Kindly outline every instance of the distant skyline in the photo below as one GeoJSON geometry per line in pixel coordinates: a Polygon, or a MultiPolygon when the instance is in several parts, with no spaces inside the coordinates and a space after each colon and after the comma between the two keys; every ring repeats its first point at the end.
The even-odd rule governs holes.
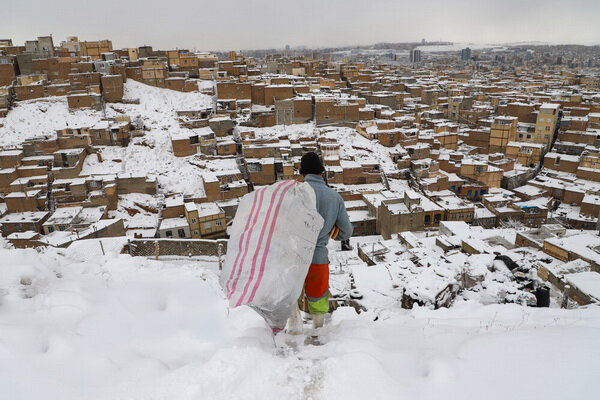
{"type": "Polygon", "coordinates": [[[402,0],[305,0],[301,2],[285,0],[233,0],[229,2],[178,0],[168,2],[153,0],[139,2],[108,0],[90,3],[71,0],[18,0],[3,6],[7,13],[0,28],[0,38],[11,38],[17,46],[37,37],[52,34],[56,45],[70,36],[77,36],[82,40],[112,39],[114,48],[137,47],[146,44],[158,49],[183,48],[216,51],[281,48],[286,46],[335,47],[373,44],[383,42],[417,42],[424,38],[430,41],[470,42],[486,44],[536,41],[560,44],[600,44],[600,24],[596,23],[600,12],[600,0],[572,0],[568,2],[556,0],[507,0],[500,2],[489,0],[428,0],[418,4],[402,0]]]}

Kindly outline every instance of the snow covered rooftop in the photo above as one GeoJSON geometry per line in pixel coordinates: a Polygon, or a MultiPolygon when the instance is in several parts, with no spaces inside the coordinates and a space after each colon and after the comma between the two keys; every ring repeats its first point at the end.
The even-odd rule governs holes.
{"type": "Polygon", "coordinates": [[[186,219],[184,218],[165,218],[167,219],[163,219],[160,225],[160,230],[172,229],[189,227],[189,225],[186,219]]]}
{"type": "Polygon", "coordinates": [[[84,207],[61,207],[56,210],[46,221],[43,226],[46,226],[64,224],[70,224],[75,217],[80,214],[84,207]]]}
{"type": "Polygon", "coordinates": [[[0,224],[5,223],[26,223],[37,222],[47,216],[49,212],[43,211],[38,212],[25,212],[11,213],[7,214],[0,218],[0,224]]]}

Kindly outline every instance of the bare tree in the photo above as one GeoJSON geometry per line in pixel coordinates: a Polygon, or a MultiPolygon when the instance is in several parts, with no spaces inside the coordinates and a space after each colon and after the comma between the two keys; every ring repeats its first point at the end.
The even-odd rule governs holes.
{"type": "Polygon", "coordinates": [[[525,230],[527,227],[523,223],[523,222],[517,219],[513,218],[508,218],[501,220],[499,223],[500,227],[504,228],[508,228],[518,230],[525,230]]]}

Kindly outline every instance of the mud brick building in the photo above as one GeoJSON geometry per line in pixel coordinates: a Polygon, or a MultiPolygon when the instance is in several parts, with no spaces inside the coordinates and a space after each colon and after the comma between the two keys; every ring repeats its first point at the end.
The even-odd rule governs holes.
{"type": "Polygon", "coordinates": [[[216,87],[217,95],[218,99],[233,99],[238,100],[247,99],[252,100],[252,87],[250,83],[234,82],[217,82],[216,87]]]}
{"type": "Polygon", "coordinates": [[[211,202],[206,203],[185,203],[185,216],[190,227],[192,238],[218,238],[226,236],[226,220],[225,211],[215,203],[211,202]]]}
{"type": "Polygon", "coordinates": [[[85,41],[79,42],[79,46],[81,55],[90,57],[93,59],[102,59],[102,54],[112,52],[112,41],[108,40],[101,40],[97,41],[85,41]]]}
{"type": "Polygon", "coordinates": [[[16,61],[16,57],[0,56],[0,86],[7,86],[12,85],[17,76],[16,61]]]}
{"type": "Polygon", "coordinates": [[[102,95],[104,96],[105,100],[109,102],[123,100],[124,91],[123,78],[121,75],[101,75],[101,81],[102,95]]]}
{"type": "Polygon", "coordinates": [[[37,38],[37,40],[30,40],[25,42],[25,48],[26,52],[32,54],[32,58],[49,58],[54,57],[54,46],[52,36],[42,36],[37,38]]]}
{"type": "Polygon", "coordinates": [[[341,101],[331,98],[315,98],[315,120],[318,125],[327,125],[352,122],[355,123],[359,121],[359,112],[360,104],[356,102],[341,101]]]}
{"type": "Polygon", "coordinates": [[[89,86],[101,84],[101,74],[96,72],[85,72],[83,73],[73,73],[69,74],[69,80],[71,87],[73,91],[86,90],[89,86]]]}
{"type": "Polygon", "coordinates": [[[553,170],[575,174],[577,171],[580,164],[580,157],[572,155],[560,154],[553,152],[547,153],[544,157],[544,168],[552,169],[553,170]]]}
{"type": "Polygon", "coordinates": [[[97,94],[81,93],[79,94],[72,94],[67,96],[68,107],[71,109],[84,108],[92,108],[99,111],[102,107],[102,99],[100,95],[97,94]]]}
{"type": "Polygon", "coordinates": [[[294,94],[293,86],[289,84],[283,84],[275,85],[271,84],[264,87],[264,103],[260,103],[269,106],[274,105],[275,100],[280,100],[292,98],[294,94]]]}
{"type": "Polygon", "coordinates": [[[382,200],[378,208],[377,217],[382,236],[386,239],[390,239],[392,234],[406,231],[422,229],[426,227],[439,226],[439,222],[443,220],[444,210],[427,198],[412,191],[407,191],[403,194],[398,194],[395,198],[382,200]]]}
{"type": "Polygon", "coordinates": [[[46,211],[42,211],[38,212],[10,213],[0,218],[0,228],[2,232],[2,236],[5,237],[13,233],[20,232],[27,232],[29,231],[41,233],[43,232],[42,227],[43,223],[46,221],[50,214],[46,211]]]}
{"type": "Polygon", "coordinates": [[[14,91],[17,102],[18,101],[30,100],[45,97],[46,95],[46,91],[42,81],[36,83],[28,85],[18,85],[14,86],[14,91]]]}
{"type": "Polygon", "coordinates": [[[540,144],[523,142],[509,142],[506,147],[506,157],[516,160],[520,164],[526,166],[535,166],[541,164],[544,154],[544,146],[540,144]]]}
{"type": "Polygon", "coordinates": [[[184,129],[179,132],[171,134],[171,141],[174,155],[177,157],[186,157],[197,153],[210,154],[216,154],[216,140],[215,135],[210,128],[200,128],[198,129],[184,129]]]}

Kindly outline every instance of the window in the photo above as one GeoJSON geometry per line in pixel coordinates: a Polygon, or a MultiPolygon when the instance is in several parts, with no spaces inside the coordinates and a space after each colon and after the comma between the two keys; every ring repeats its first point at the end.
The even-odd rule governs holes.
{"type": "Polygon", "coordinates": [[[216,226],[221,227],[222,225],[222,224],[221,220],[216,220],[215,223],[216,226]]]}
{"type": "Polygon", "coordinates": [[[196,219],[194,218],[192,218],[191,221],[192,223],[196,223],[196,219]]]}
{"type": "Polygon", "coordinates": [[[198,144],[199,142],[199,137],[197,136],[192,136],[189,138],[190,144],[198,144]]]}
{"type": "Polygon", "coordinates": [[[527,136],[527,139],[531,139],[531,135],[529,133],[527,136]]]}
{"type": "Polygon", "coordinates": [[[184,229],[180,228],[179,230],[178,228],[178,234],[179,238],[185,238],[185,233],[184,229]]]}
{"type": "Polygon", "coordinates": [[[545,129],[546,131],[550,131],[550,127],[548,126],[546,126],[545,129]]]}
{"type": "Polygon", "coordinates": [[[475,190],[474,195],[474,197],[477,197],[479,195],[479,191],[477,190],[475,190]]]}
{"type": "Polygon", "coordinates": [[[166,231],[166,237],[171,237],[173,236],[173,232],[171,230],[167,230],[169,231],[166,231]]]}
{"type": "Polygon", "coordinates": [[[65,226],[59,226],[59,230],[62,231],[64,231],[65,230],[65,226]]]}
{"type": "Polygon", "coordinates": [[[198,235],[199,233],[199,231],[198,230],[194,230],[193,233],[194,235],[198,235]]]}
{"type": "Polygon", "coordinates": [[[431,221],[431,216],[429,215],[425,215],[424,224],[426,225],[430,225],[431,221]]]}
{"type": "Polygon", "coordinates": [[[55,230],[53,226],[49,226],[48,228],[48,232],[51,233],[55,231],[53,230],[55,230]]]}
{"type": "Polygon", "coordinates": [[[204,226],[206,230],[207,229],[211,229],[211,223],[209,222],[205,222],[204,226]]]}
{"type": "Polygon", "coordinates": [[[471,197],[472,193],[472,190],[469,189],[467,192],[467,196],[470,197],[471,197]]]}
{"type": "Polygon", "coordinates": [[[483,188],[480,192],[482,196],[486,193],[486,190],[484,189],[483,188]]]}
{"type": "Polygon", "coordinates": [[[434,223],[436,223],[436,224],[440,222],[441,220],[441,214],[435,214],[434,217],[434,223]]]}

